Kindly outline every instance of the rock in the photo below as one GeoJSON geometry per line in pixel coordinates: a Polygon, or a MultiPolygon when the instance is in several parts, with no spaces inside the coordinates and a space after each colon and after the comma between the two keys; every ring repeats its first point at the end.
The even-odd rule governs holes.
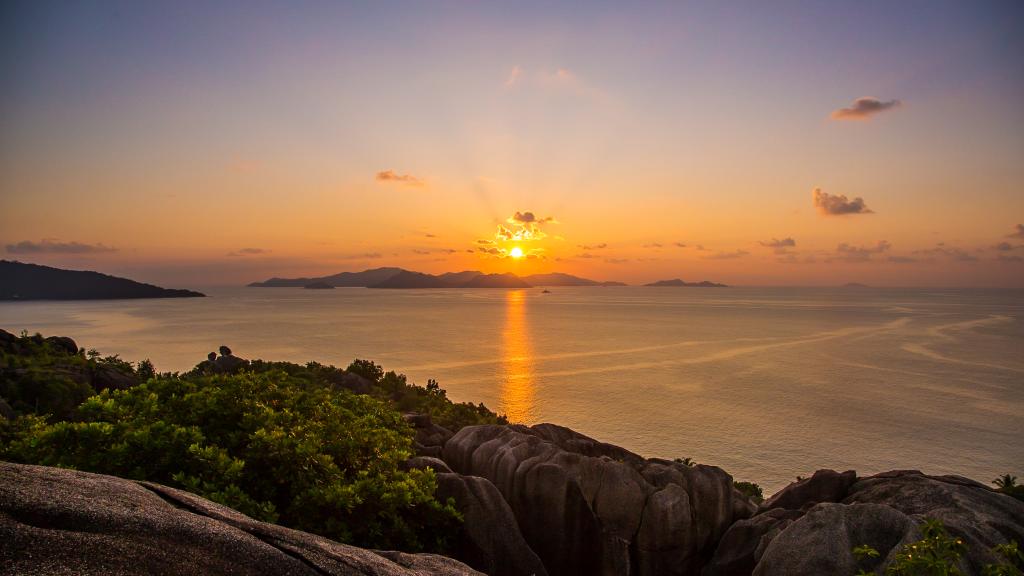
{"type": "Polygon", "coordinates": [[[441,457],[443,445],[455,434],[448,429],[433,423],[429,414],[407,413],[403,415],[403,419],[415,429],[415,446],[418,454],[426,456],[441,457]]]}
{"type": "Polygon", "coordinates": [[[0,417],[1,417],[7,420],[12,420],[16,418],[17,414],[6,400],[0,397],[0,417]]]}
{"type": "Polygon", "coordinates": [[[451,469],[439,458],[426,456],[414,456],[403,463],[403,468],[407,470],[416,469],[432,469],[437,473],[452,473],[451,469]]]}
{"type": "Polygon", "coordinates": [[[217,372],[226,373],[234,373],[248,366],[249,365],[249,361],[230,354],[226,354],[218,357],[213,362],[214,368],[217,372]]]}
{"type": "Polygon", "coordinates": [[[975,481],[958,476],[928,476],[916,471],[897,471],[861,479],[850,489],[850,494],[843,502],[847,504],[872,503],[885,504],[914,519],[931,518],[942,521],[949,533],[963,537],[969,547],[965,559],[968,573],[980,574],[984,565],[998,560],[990,551],[995,546],[1013,540],[1024,544],[1024,502],[996,491],[975,481]]]}
{"type": "Polygon", "coordinates": [[[76,355],[79,353],[79,349],[75,341],[69,337],[50,336],[45,339],[45,342],[49,344],[54,349],[62,351],[70,355],[76,355]]]}
{"type": "Polygon", "coordinates": [[[887,561],[891,551],[899,545],[919,538],[915,523],[907,516],[886,505],[872,504],[847,505],[832,503],[822,503],[813,507],[801,518],[780,533],[767,547],[753,574],[765,576],[779,574],[794,575],[853,574],[859,569],[874,570],[887,561]],[[864,543],[881,552],[881,557],[870,563],[860,564],[852,554],[851,549],[864,543]]]}
{"type": "Polygon", "coordinates": [[[254,520],[233,510],[185,492],[160,485],[62,469],[0,462],[0,563],[7,574],[164,575],[236,574],[420,576],[424,574],[463,576],[480,574],[459,562],[438,555],[372,551],[345,545],[314,535],[254,520]]]}
{"type": "Polygon", "coordinates": [[[12,350],[18,339],[18,337],[0,328],[0,350],[12,350]]]}
{"type": "Polygon", "coordinates": [[[761,509],[759,515],[735,523],[722,539],[703,576],[787,574],[794,576],[826,574],[852,574],[858,570],[885,572],[901,545],[921,539],[920,526],[926,518],[940,520],[949,533],[965,540],[966,552],[958,568],[966,575],[981,574],[986,564],[1000,562],[991,549],[1010,541],[1024,542],[1024,503],[971,480],[957,476],[929,476],[913,470],[901,470],[859,479],[845,490],[846,495],[841,501],[810,504],[818,497],[834,497],[843,487],[842,473],[817,474],[819,487],[811,490],[812,478],[790,486],[772,499],[779,507],[761,509]],[[872,561],[858,560],[852,554],[852,548],[866,544],[880,551],[880,557],[872,561]]]}
{"type": "Polygon", "coordinates": [[[123,390],[134,386],[139,383],[135,375],[120,371],[116,367],[105,364],[96,364],[91,372],[90,384],[96,392],[108,389],[117,390],[123,390]]]}
{"type": "Polygon", "coordinates": [[[441,501],[453,498],[456,507],[465,518],[455,556],[475,568],[491,576],[547,576],[547,572],[540,559],[524,540],[511,510],[496,487],[485,478],[440,472],[437,476],[438,485],[436,496],[441,501]]]}
{"type": "Polygon", "coordinates": [[[648,460],[621,448],[603,443],[563,427],[544,423],[530,428],[518,425],[465,427],[444,444],[443,459],[456,472],[488,478],[498,489],[508,503],[529,546],[538,554],[550,574],[697,574],[721,536],[735,519],[735,511],[746,509],[732,504],[735,493],[730,476],[718,468],[700,465],[691,467],[659,459],[648,460]]]}
{"type": "Polygon", "coordinates": [[[750,518],[739,520],[731,526],[719,542],[712,560],[704,569],[701,576],[749,576],[755,567],[771,540],[794,521],[803,516],[804,512],[797,510],[787,510],[783,508],[777,508],[750,518]]]}
{"type": "Polygon", "coordinates": [[[809,504],[824,502],[838,502],[847,496],[848,490],[857,481],[856,472],[851,470],[841,473],[831,470],[824,469],[817,471],[809,478],[791,484],[771,497],[760,506],[761,510],[768,510],[774,508],[799,509],[809,504]]]}

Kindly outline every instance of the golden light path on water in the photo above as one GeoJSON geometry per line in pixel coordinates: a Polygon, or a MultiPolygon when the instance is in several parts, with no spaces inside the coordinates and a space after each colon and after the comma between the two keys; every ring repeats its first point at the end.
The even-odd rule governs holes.
{"type": "Polygon", "coordinates": [[[502,385],[499,412],[506,414],[511,422],[529,423],[533,421],[535,398],[533,352],[531,347],[527,319],[527,300],[525,290],[511,290],[506,293],[505,322],[502,334],[502,385]]]}

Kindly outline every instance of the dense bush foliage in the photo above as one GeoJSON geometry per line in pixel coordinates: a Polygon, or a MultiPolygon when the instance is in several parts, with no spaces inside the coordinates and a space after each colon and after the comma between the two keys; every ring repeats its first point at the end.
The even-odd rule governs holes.
{"type": "Polygon", "coordinates": [[[757,484],[752,482],[740,481],[734,481],[734,487],[755,504],[761,504],[764,500],[763,489],[757,484]]]}
{"type": "Polygon", "coordinates": [[[253,516],[363,547],[444,552],[458,532],[459,514],[450,504],[435,500],[435,477],[433,471],[402,470],[400,464],[411,455],[413,431],[400,415],[405,411],[431,414],[433,421],[454,430],[469,424],[505,422],[482,405],[452,403],[434,380],[426,388],[409,384],[403,375],[387,372],[371,362],[356,360],[348,371],[325,365],[254,361],[244,370],[233,374],[212,373],[208,362],[185,374],[157,374],[148,360],[135,367],[117,358],[68,351],[39,337],[24,337],[1,344],[0,393],[21,416],[10,421],[0,418],[0,460],[66,467],[177,486],[253,516]],[[94,385],[109,380],[114,369],[119,386],[94,385]]]}

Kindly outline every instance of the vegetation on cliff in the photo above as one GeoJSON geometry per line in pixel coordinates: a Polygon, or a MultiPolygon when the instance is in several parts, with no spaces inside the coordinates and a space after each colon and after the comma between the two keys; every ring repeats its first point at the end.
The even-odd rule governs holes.
{"type": "Polygon", "coordinates": [[[0,360],[0,391],[18,417],[0,420],[0,460],[64,467],[162,483],[185,489],[253,516],[363,547],[445,552],[462,519],[450,503],[435,499],[436,478],[431,470],[404,470],[400,465],[412,455],[413,432],[399,411],[429,413],[437,423],[456,429],[467,424],[505,422],[482,405],[452,403],[433,380],[426,388],[409,384],[403,375],[385,371],[371,362],[356,360],[348,370],[312,363],[303,366],[289,363],[255,361],[238,373],[212,373],[203,366],[184,374],[155,374],[147,361],[134,366],[117,358],[71,350],[67,339],[4,335],[0,360]],[[122,377],[118,386],[105,386],[92,376],[115,369],[122,377]]]}

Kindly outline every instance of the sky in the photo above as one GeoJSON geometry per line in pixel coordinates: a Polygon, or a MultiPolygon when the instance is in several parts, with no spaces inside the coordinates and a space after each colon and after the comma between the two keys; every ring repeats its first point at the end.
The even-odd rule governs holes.
{"type": "Polygon", "coordinates": [[[11,2],[0,7],[0,258],[106,272],[177,288],[240,284],[275,276],[314,276],[390,265],[431,273],[464,270],[526,274],[555,271],[633,283],[675,278],[749,285],[1024,286],[1024,34],[1024,4],[1017,2],[819,2],[589,3],[473,2],[11,2]]]}

